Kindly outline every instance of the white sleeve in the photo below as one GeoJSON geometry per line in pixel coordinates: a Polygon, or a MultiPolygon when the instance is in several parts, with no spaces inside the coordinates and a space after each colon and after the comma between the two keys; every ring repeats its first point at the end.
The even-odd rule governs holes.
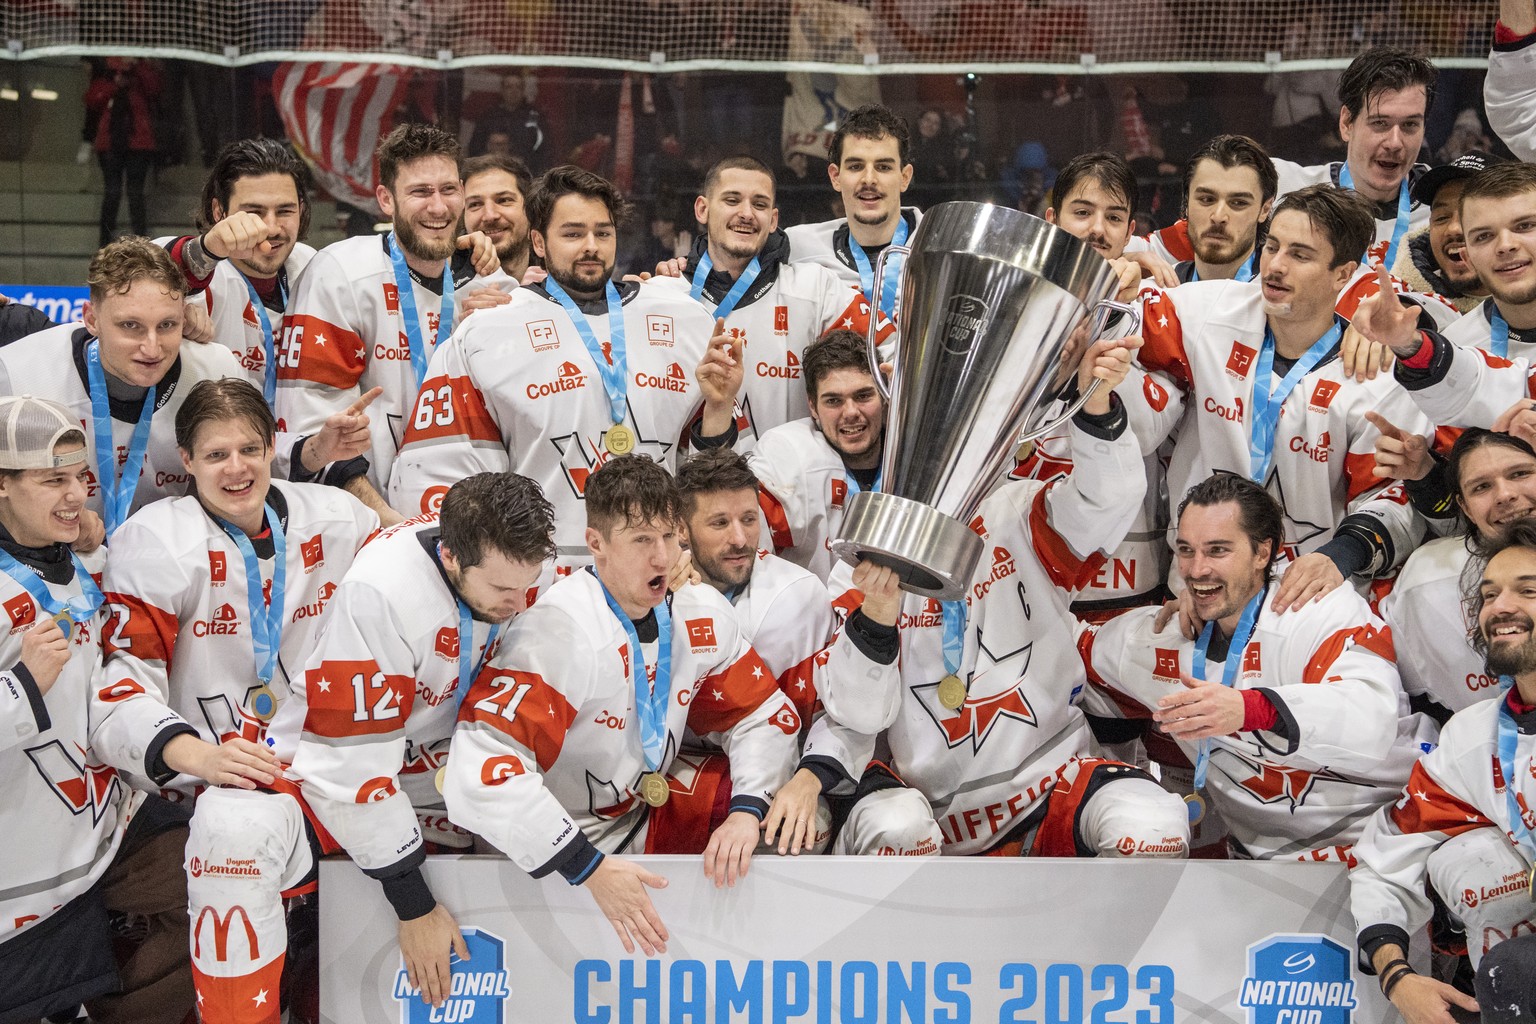
{"type": "Polygon", "coordinates": [[[1490,126],[1518,158],[1527,162],[1536,162],[1536,46],[1528,37],[1518,49],[1495,49],[1490,53],[1484,87],[1485,110],[1490,126]]]}

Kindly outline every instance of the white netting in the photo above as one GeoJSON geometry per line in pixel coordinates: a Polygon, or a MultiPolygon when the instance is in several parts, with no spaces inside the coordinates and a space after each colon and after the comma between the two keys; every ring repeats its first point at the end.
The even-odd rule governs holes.
{"type": "Polygon", "coordinates": [[[1446,66],[1477,66],[1487,55],[1497,0],[861,0],[225,0],[7,0],[0,18],[12,57],[91,53],[179,56],[233,64],[302,59],[372,59],[450,67],[489,64],[604,67],[659,71],[699,69],[862,72],[1065,71],[1088,65],[1098,71],[1264,71],[1276,65],[1341,66],[1364,46],[1387,43],[1419,50],[1446,66]]]}

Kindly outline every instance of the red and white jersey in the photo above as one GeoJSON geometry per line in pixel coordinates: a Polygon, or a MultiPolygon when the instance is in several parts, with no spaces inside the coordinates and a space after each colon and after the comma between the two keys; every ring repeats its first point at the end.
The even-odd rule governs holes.
{"type": "MultiPolygon", "coordinates": [[[[584,492],[587,478],[609,458],[602,440],[612,423],[609,400],[598,367],[564,308],[537,286],[518,289],[510,304],[476,312],[434,355],[407,427],[388,495],[393,507],[412,513],[435,510],[451,485],[474,473],[513,471],[535,480],[554,506],[559,568],[586,564],[584,492]]],[[[714,321],[687,293],[649,284],[622,286],[627,371],[625,425],[636,434],[635,451],[674,471],[679,447],[702,399],[693,373],[706,350],[714,321]]],[[[587,320],[605,351],[610,337],[606,303],[589,304],[587,320]]]]}
{"type": "Polygon", "coordinates": [[[813,419],[805,417],[780,426],[762,435],[749,455],[750,466],[759,480],[764,532],[776,553],[826,581],[834,563],[828,544],[839,529],[848,498],[859,490],[838,452],[827,442],[813,419]]]}
{"type": "MultiPolygon", "coordinates": [[[[1313,552],[1330,539],[1345,515],[1363,512],[1379,522],[1400,562],[1417,544],[1419,525],[1400,485],[1387,486],[1373,475],[1376,428],[1363,417],[1371,409],[1412,433],[1429,434],[1430,426],[1401,386],[1384,374],[1362,383],[1346,375],[1341,359],[1334,356],[1322,360],[1299,381],[1282,406],[1273,441],[1274,460],[1264,484],[1284,508],[1288,557],[1313,552]]],[[[1267,325],[1258,283],[1214,281],[1193,283],[1150,295],[1145,302],[1141,361],[1147,368],[1163,372],[1186,392],[1186,409],[1167,473],[1171,523],[1187,489],[1219,470],[1250,475],[1250,441],[1256,368],[1267,325]]]]}
{"type": "MultiPolygon", "coordinates": [[[[414,518],[382,532],[360,551],[333,593],[317,638],[304,665],[302,686],[296,687],[268,728],[275,755],[292,767],[284,774],[300,781],[302,794],[325,828],[364,870],[388,867],[412,855],[423,842],[414,807],[440,806],[435,777],[446,757],[459,701],[459,609],[436,555],[437,517],[433,515],[414,518]]],[[[470,665],[481,664],[493,624],[473,619],[470,665]]]]}
{"type": "MultiPolygon", "coordinates": [[[[35,600],[9,575],[0,573],[0,604],[6,613],[0,624],[0,765],[6,784],[0,803],[0,826],[11,839],[5,860],[4,884],[0,894],[0,945],[24,929],[46,919],[55,911],[92,887],[113,861],[134,802],[127,784],[93,747],[89,735],[92,678],[99,663],[103,610],[81,624],[73,639],[69,660],[45,696],[17,674],[23,635],[35,623],[39,611],[35,600]]],[[[80,582],[72,575],[66,584],[44,581],[51,596],[62,602],[81,596],[80,582]]]]}
{"type": "MultiPolygon", "coordinates": [[[[385,494],[406,421],[419,388],[401,312],[400,296],[385,236],[358,236],[335,242],[314,255],[290,299],[278,359],[275,411],[279,430],[279,469],[285,469],[295,440],[317,432],[329,416],[342,411],[364,393],[379,385],[385,390],[368,408],[372,438],[368,479],[381,494],[385,494]]],[[[412,292],[428,357],[437,346],[442,295],[412,278],[412,292]]],[[[466,253],[459,252],[449,261],[458,299],[468,291],[490,285],[510,290],[516,284],[498,269],[491,277],[477,277],[466,253]]]]}
{"type": "MultiPolygon", "coordinates": [[[[632,652],[627,630],[608,606],[596,574],[583,570],[557,582],[518,620],[476,680],[460,711],[444,794],[451,819],[493,843],[523,869],[541,875],[588,843],[607,853],[619,849],[638,832],[645,806],[637,795],[641,777],[647,771],[631,673],[632,652]]],[[[671,598],[671,677],[659,771],[671,764],[686,727],[723,747],[730,760],[734,807],[765,813],[773,793],[789,778],[796,761],[801,720],[744,634],[726,599],[711,587],[691,584],[671,598]]],[[[641,643],[652,687],[656,685],[657,642],[641,643]]]]}
{"type": "MultiPolygon", "coordinates": [[[[851,250],[853,244],[846,218],[841,218],[817,223],[797,225],[784,229],[790,245],[790,264],[816,264],[829,270],[854,292],[843,300],[843,313],[832,326],[865,334],[868,328],[870,311],[868,297],[863,294],[860,272],[851,250]]],[[[894,351],[896,324],[889,322],[882,313],[876,330],[882,359],[890,359],[894,351]]],[[[915,207],[902,207],[900,215],[907,224],[909,240],[922,219],[922,211],[915,207]]],[[[884,309],[898,309],[897,300],[888,298],[882,289],[881,299],[884,309]]],[[[900,273],[888,273],[890,279],[899,289],[900,273]]],[[[870,264],[873,273],[875,257],[871,257],[870,264]]]]}
{"type": "MultiPolygon", "coordinates": [[[[216,745],[236,737],[260,744],[266,739],[267,723],[251,704],[261,687],[253,645],[246,566],[239,548],[193,495],[154,503],[129,518],[114,537],[104,588],[111,610],[104,646],[106,659],[96,685],[101,705],[95,732],[97,747],[115,764],[134,764],[145,777],[153,774],[144,757],[161,746],[155,741],[168,727],[190,724],[201,739],[216,745]]],[[[283,616],[279,657],[270,688],[275,710],[287,699],[315,641],[322,613],[362,545],[379,527],[377,515],[345,491],[316,484],[274,482],[267,503],[285,525],[283,616]]],[[[164,785],[168,798],[193,797],[205,783],[182,773],[164,785]]],[[[259,560],[263,594],[271,600],[274,560],[259,560]]]]}
{"type": "MultiPolygon", "coordinates": [[[[1350,872],[1350,907],[1360,930],[1390,924],[1412,934],[1430,920],[1432,908],[1425,886],[1428,858],[1444,841],[1474,829],[1495,828],[1514,844],[1504,777],[1499,767],[1497,732],[1501,700],[1485,700],[1456,713],[1442,729],[1438,745],[1415,764],[1404,788],[1372,818],[1354,852],[1359,864],[1350,872]]],[[[1536,722],[1530,714],[1516,714],[1517,743],[1511,772],[1525,826],[1536,830],[1536,773],[1531,769],[1536,752],[1536,722]]],[[[1523,873],[1510,881],[1518,893],[1526,890],[1529,881],[1523,873]]]]}
{"type": "MultiPolygon", "coordinates": [[[[726,324],[733,337],[744,344],[744,381],[737,399],[739,439],[735,449],[746,453],[765,431],[806,415],[807,401],[800,361],[806,346],[828,330],[839,326],[856,294],[829,269],[815,264],[780,264],[768,290],[759,295],[756,286],[731,311],[726,324]]],[[[689,280],[662,278],[651,282],[658,287],[689,296],[689,280]]],[[[717,305],[705,292],[701,300],[705,311],[714,318],[717,305]]]]}
{"type": "MultiPolygon", "coordinates": [[[[1497,308],[1493,299],[1486,299],[1476,307],[1442,330],[1443,336],[1454,344],[1478,349],[1492,353],[1492,314],[1497,308]]],[[[1536,360],[1536,330],[1510,328],[1507,340],[1507,359],[1523,359],[1528,365],[1536,360]]]]}
{"type": "MultiPolygon", "coordinates": [[[[103,508],[102,491],[97,477],[96,446],[93,416],[85,366],[84,349],[92,337],[78,324],[67,324],[32,334],[0,350],[0,394],[28,394],[59,403],[82,423],[89,474],[87,507],[100,514],[103,508]]],[[[161,498],[180,496],[188,492],[190,482],[175,442],[175,417],[190,389],[201,380],[245,376],[230,350],[220,345],[183,342],[178,356],[156,390],[156,399],[143,466],[131,506],[133,511],[161,498]]],[[[124,402],[112,401],[112,435],[116,453],[117,471],[120,475],[142,406],[142,399],[124,402]]]]}
{"type": "Polygon", "coordinates": [[[1454,713],[1498,694],[1498,677],[1487,674],[1483,658],[1472,649],[1463,609],[1461,583],[1472,557],[1464,536],[1458,535],[1434,539],[1415,549],[1397,576],[1392,590],[1380,602],[1380,615],[1390,625],[1403,687],[1411,695],[1425,695],[1454,713]]]}
{"type": "MultiPolygon", "coordinates": [[[[1206,791],[1242,852],[1255,858],[1334,859],[1348,861],[1348,848],[1357,841],[1369,815],[1395,798],[1414,761],[1436,741],[1433,721],[1409,711],[1394,662],[1391,633],[1352,588],[1341,587],[1300,609],[1277,616],[1268,593],[1249,643],[1226,658],[1242,658],[1234,688],[1264,690],[1287,733],[1247,731],[1212,740],[1206,791]]],[[[1098,626],[1084,625],[1078,643],[1090,682],[1151,713],[1160,698],[1184,690],[1180,672],[1191,673],[1194,643],[1184,638],[1175,620],[1160,633],[1153,630],[1158,608],[1138,609],[1098,626]]],[[[1205,680],[1220,682],[1226,662],[1211,659],[1206,664],[1205,680]]],[[[1180,740],[1178,747],[1194,764],[1199,744],[1180,740]]],[[[1111,702],[1097,701],[1109,713],[1111,702]]]]}
{"type": "MultiPolygon", "coordinates": [[[[1309,185],[1325,183],[1337,186],[1342,165],[1337,162],[1322,165],[1304,166],[1279,158],[1271,158],[1278,176],[1277,202],[1289,193],[1309,185]]],[[[1392,217],[1376,219],[1376,239],[1368,251],[1370,263],[1379,263],[1384,260],[1396,228],[1396,206],[1394,200],[1392,217]]],[[[1430,206],[1413,201],[1410,208],[1409,231],[1428,225],[1430,217],[1430,206]]],[[[1409,187],[1428,167],[1417,163],[1410,171],[1409,187]]]]}
{"type": "Polygon", "coordinates": [[[1102,548],[1116,547],[1135,516],[1143,479],[1140,452],[1128,429],[1115,441],[1103,441],[1073,427],[1075,471],[1050,485],[1031,480],[1011,482],[987,497],[969,526],[984,539],[983,553],[965,598],[969,609],[958,676],[967,684],[967,698],[958,710],[947,709],[938,699],[939,683],[947,674],[943,653],[943,616],[940,601],[906,595],[899,624],[901,705],[886,735],[896,775],[927,798],[944,837],[945,854],[981,853],[1035,811],[1050,794],[1065,764],[1090,752],[1092,741],[1085,717],[1076,704],[1086,677],[1069,640],[1076,623],[1068,607],[1103,563],[1102,548]]]}
{"type": "MultiPolygon", "coordinates": [[[[1127,378],[1116,390],[1126,410],[1130,428],[1141,447],[1147,487],[1125,540],[1108,555],[1079,598],[1090,607],[1103,601],[1106,608],[1128,603],[1163,586],[1169,570],[1170,554],[1166,536],[1167,512],[1164,442],[1184,414],[1184,395],[1166,376],[1133,365],[1127,378]]],[[[1027,459],[1015,462],[1010,478],[1052,481],[1072,472],[1070,427],[1066,425],[1036,441],[1027,459]]]]}
{"type": "Polygon", "coordinates": [[[1504,359],[1491,355],[1483,349],[1454,344],[1450,363],[1443,378],[1427,385],[1414,387],[1408,393],[1425,416],[1444,427],[1491,427],[1500,415],[1517,402],[1536,397],[1536,382],[1533,378],[1533,361],[1523,357],[1504,359]]]}
{"type": "Polygon", "coordinates": [[[1484,96],[1486,115],[1490,125],[1499,137],[1520,160],[1536,163],[1536,45],[1536,33],[1510,43],[1495,45],[1489,55],[1487,75],[1484,82],[1484,96]]]}

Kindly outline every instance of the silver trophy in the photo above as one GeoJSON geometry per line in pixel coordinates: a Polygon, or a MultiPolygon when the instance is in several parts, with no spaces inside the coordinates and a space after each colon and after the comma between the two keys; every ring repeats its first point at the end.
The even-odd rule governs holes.
{"type": "Polygon", "coordinates": [[[982,540],[967,525],[1018,444],[1055,432],[1082,406],[1094,388],[1065,405],[1083,355],[1116,311],[1132,318],[1129,334],[1139,330],[1139,311],[1110,299],[1118,283],[1108,263],[1083,241],[1035,216],[988,204],[951,201],[926,213],[908,246],[888,246],[875,266],[872,312],[879,307],[885,261],[895,254],[906,254],[899,303],[900,340],[888,390],[879,369],[875,346],[876,316],[871,315],[868,342],[875,376],[888,400],[880,491],[853,495],[831,549],[836,556],[855,565],[861,558],[897,568],[903,590],[942,600],[962,599],[982,551],[982,540]]]}

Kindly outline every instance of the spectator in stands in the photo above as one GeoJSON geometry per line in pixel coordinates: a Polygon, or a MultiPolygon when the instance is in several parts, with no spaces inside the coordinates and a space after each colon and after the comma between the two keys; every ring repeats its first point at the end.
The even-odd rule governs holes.
{"type": "Polygon", "coordinates": [[[56,325],[48,316],[35,306],[17,301],[0,293],[0,346],[6,345],[28,335],[56,325]]]}
{"type": "Polygon", "coordinates": [[[109,57],[93,75],[85,96],[87,124],[95,126],[92,142],[103,172],[104,188],[101,207],[99,245],[110,243],[117,226],[118,212],[126,181],[130,219],[134,235],[148,236],[145,184],[156,150],[154,110],[163,85],[159,68],[154,61],[128,57],[109,57]]]}
{"type": "Polygon", "coordinates": [[[536,174],[546,162],[545,114],[532,104],[537,88],[536,78],[522,73],[510,73],[503,77],[501,85],[501,98],[498,104],[481,115],[476,121],[467,154],[472,157],[496,151],[492,147],[493,136],[500,135],[505,137],[506,152],[521,158],[536,174]]]}

